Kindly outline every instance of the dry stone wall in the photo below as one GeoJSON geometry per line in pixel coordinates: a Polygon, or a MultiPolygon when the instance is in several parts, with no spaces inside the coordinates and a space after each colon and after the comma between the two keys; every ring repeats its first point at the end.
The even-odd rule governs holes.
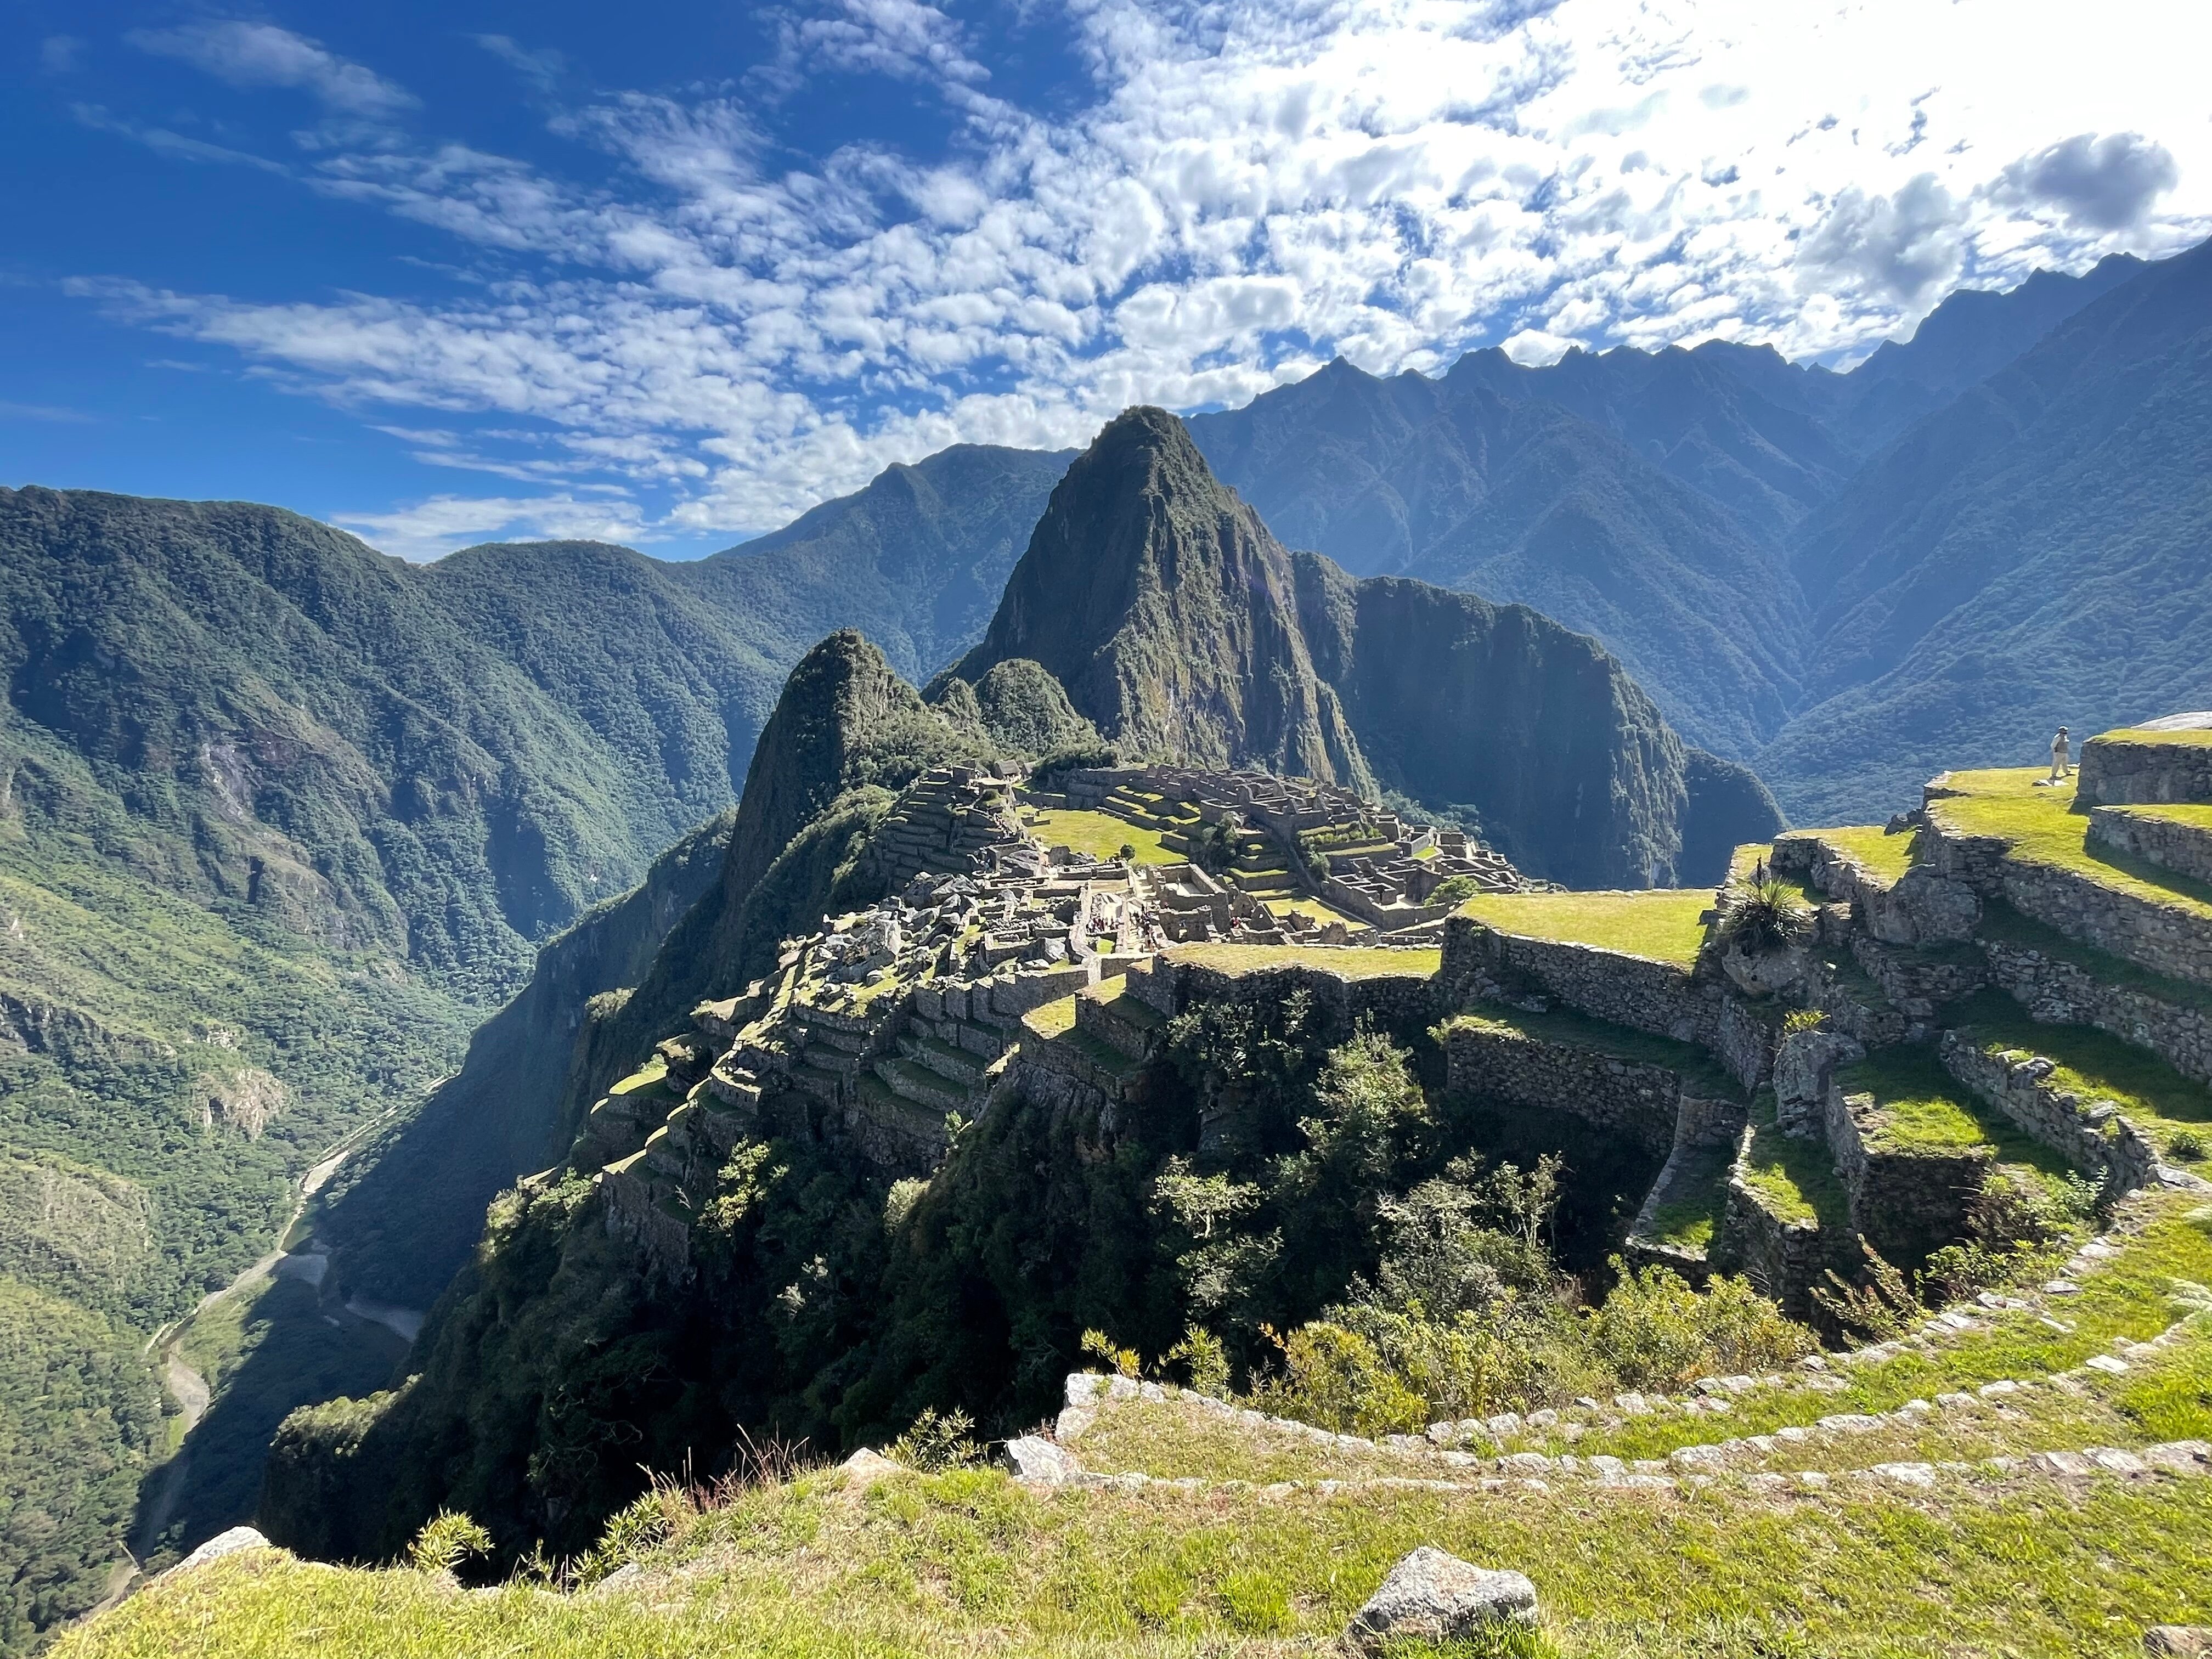
{"type": "Polygon", "coordinates": [[[2076,800],[2090,805],[2155,803],[2169,804],[2212,802],[2212,744],[2177,742],[2152,742],[2097,736],[2083,744],[2078,770],[2076,800]]]}
{"type": "Polygon", "coordinates": [[[1868,1243],[1894,1264],[1917,1264],[1935,1249],[1966,1235],[1967,1206],[1980,1188],[1994,1155],[1986,1146],[1953,1152],[1902,1149],[1884,1138],[1888,1119],[1869,1094],[1847,1094],[1832,1086],[1827,1097],[1826,1120],[1828,1142],[1849,1195],[1852,1225],[1868,1243]]]}
{"type": "Polygon", "coordinates": [[[2006,860],[2002,842],[1948,832],[1931,825],[1930,842],[1947,873],[1976,890],[1984,898],[2002,897],[2021,912],[2078,941],[2095,946],[2153,972],[2212,987],[2212,922],[2188,909],[2100,883],[2092,878],[2062,866],[2006,860]]]}
{"type": "Polygon", "coordinates": [[[2134,855],[2193,879],[2212,884],[2212,828],[2130,811],[2126,808],[2099,807],[2092,810],[2087,834],[2090,842],[2117,853],[2134,855]]]}
{"type": "Polygon", "coordinates": [[[1717,1036],[1723,994],[1717,986],[1698,984],[1689,971],[1677,965],[1585,945],[1504,934],[1465,917],[1453,917],[1444,927],[1443,981],[1458,987],[1533,981],[1548,996],[1583,1013],[1639,1031],[1712,1046],[1717,1036]]]}
{"type": "Polygon", "coordinates": [[[2159,997],[2142,989],[2100,980],[2075,963],[2031,948],[1986,938],[1981,942],[1994,981],[2011,994],[2038,1023],[2092,1025],[2158,1054],[2183,1075],[2212,1085],[2212,1012],[2191,1001],[2159,997]]]}
{"type": "Polygon", "coordinates": [[[1667,1068],[1622,1060],[1593,1049],[1545,1041],[1514,1030],[1468,1018],[1451,1022],[1444,1036],[1448,1088],[1491,1096],[1516,1105],[1566,1111],[1602,1129],[1622,1133],[1656,1154],[1668,1154],[1674,1146],[1682,1096],[1680,1079],[1667,1068]]]}
{"type": "Polygon", "coordinates": [[[1722,1222],[1708,1259],[1713,1271],[1747,1277],[1755,1288],[1778,1303],[1789,1317],[1809,1322],[1816,1313],[1811,1291],[1832,1264],[1844,1269],[1851,1264],[1832,1262],[1828,1240],[1816,1220],[1785,1220],[1773,1211],[1739,1171],[1731,1174],[1722,1222]]]}
{"type": "Polygon", "coordinates": [[[2154,1146],[2111,1100],[2090,1100],[2048,1081],[2056,1066],[2049,1059],[2028,1054],[2013,1057],[1987,1050],[1966,1032],[1947,1031],[1939,1048],[1942,1063],[1953,1077],[2041,1143],[2061,1153],[2077,1170],[2101,1180],[2107,1194],[2115,1196],[2154,1183],[2160,1166],[2154,1146]]]}

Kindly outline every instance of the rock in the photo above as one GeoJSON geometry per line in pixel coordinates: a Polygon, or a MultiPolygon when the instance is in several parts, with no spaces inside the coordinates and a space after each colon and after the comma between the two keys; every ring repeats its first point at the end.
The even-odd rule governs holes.
{"type": "Polygon", "coordinates": [[[1971,939],[1981,919],[1980,902],[1970,888],[1923,865],[1909,868],[1887,893],[1865,892],[1862,895],[1869,930],[1879,940],[1888,944],[1907,945],[1971,939]]]}
{"type": "Polygon", "coordinates": [[[1065,1404],[1069,1407],[1082,1407],[1095,1404],[1106,1389],[1108,1378],[1097,1373],[1079,1372],[1067,1375],[1064,1385],[1065,1404]]]}
{"type": "Polygon", "coordinates": [[[903,1466],[864,1446],[854,1453],[838,1468],[847,1477],[848,1486],[864,1488],[881,1480],[902,1472],[903,1466]]]}
{"type": "Polygon", "coordinates": [[[1062,1443],[1080,1437],[1096,1419],[1096,1408],[1086,1406],[1069,1406],[1063,1408],[1056,1419],[1054,1430],[1054,1438],[1062,1443]]]}
{"type": "Polygon", "coordinates": [[[1465,1636],[1496,1621],[1534,1622],[1537,1595],[1533,1583],[1519,1572],[1481,1568],[1425,1544],[1407,1555],[1393,1569],[1381,1587],[1354,1614],[1346,1632],[1346,1642],[1363,1651],[1374,1652],[1397,1640],[1445,1641],[1465,1636]]]}
{"type": "Polygon", "coordinates": [[[2159,1626],[2148,1629],[2141,1640],[2144,1654],[2157,1656],[2197,1656],[2212,1655],[2212,1626],[2159,1626]]]}
{"type": "Polygon", "coordinates": [[[1865,1059],[1864,1047],[1847,1036],[1821,1029],[1790,1033],[1778,1045],[1774,1063],[1778,1129],[1798,1139],[1825,1139],[1826,1098],[1836,1068],[1865,1059]]]}
{"type": "Polygon", "coordinates": [[[206,1540],[161,1577],[166,1577],[195,1569],[227,1556],[246,1550],[273,1548],[269,1540],[254,1527],[240,1524],[206,1540]]]}
{"type": "Polygon", "coordinates": [[[1024,1436],[1007,1441],[1004,1448],[1005,1457],[1012,1468],[1015,1480],[1024,1484],[1050,1486],[1064,1484],[1082,1471],[1072,1454],[1052,1441],[1036,1436],[1024,1436]]]}
{"type": "Polygon", "coordinates": [[[636,1561],[629,1561],[622,1565],[591,1587],[589,1593],[594,1595],[618,1594],[636,1587],[644,1576],[642,1569],[636,1561]]]}

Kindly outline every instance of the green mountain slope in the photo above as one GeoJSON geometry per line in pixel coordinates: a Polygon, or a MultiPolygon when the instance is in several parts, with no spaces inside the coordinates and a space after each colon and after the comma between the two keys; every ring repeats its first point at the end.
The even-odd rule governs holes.
{"type": "MultiPolygon", "coordinates": [[[[153,501],[85,492],[0,489],[0,1273],[88,1312],[80,1366],[179,1316],[268,1250],[291,1211],[302,1174],[346,1134],[417,1106],[432,1081],[459,1066],[469,1029],[521,984],[538,943],[639,881],[654,854],[729,805],[786,671],[830,627],[863,615],[933,662],[966,643],[978,586],[995,587],[1064,463],[1054,457],[971,447],[889,475],[775,538],[687,567],[592,543],[476,548],[430,568],[410,567],[296,515],[246,504],[153,501]]],[[[633,984],[684,897],[682,849],[634,902],[553,951],[547,981],[486,1036],[483,1058],[442,1091],[429,1153],[379,1175],[393,1124],[338,1181],[332,1218],[365,1215],[364,1193],[403,1191],[378,1228],[349,1232],[366,1288],[425,1297],[477,1232],[484,1199],[514,1176],[567,1063],[563,1048],[536,1075],[537,1034],[574,1018],[568,992],[633,984]]],[[[94,1504],[57,1508],[33,1623],[68,1616],[104,1594],[122,1522],[94,1504]]],[[[277,1343],[256,1351],[255,1411],[283,1401],[277,1343]]],[[[19,1382],[0,1355],[0,1392],[35,1402],[43,1391],[19,1382]]],[[[24,1432],[60,1436],[33,1408],[24,1432]]],[[[126,1435],[122,1456],[161,1449],[126,1435]]]]}
{"type": "Polygon", "coordinates": [[[2212,246],[2143,269],[2064,324],[2030,353],[1918,426],[1869,464],[1848,495],[1805,524],[1797,555],[1801,579],[1818,609],[1807,684],[1818,701],[1796,719],[1760,759],[1794,811],[1815,818],[1836,817],[1862,801],[1900,799],[1942,756],[1968,756],[1978,763],[2033,762],[2059,723],[2089,732],[2212,702],[2212,662],[2203,647],[2212,611],[2212,246]]]}
{"type": "Polygon", "coordinates": [[[1473,813],[1498,846],[1524,869],[1576,885],[1636,885],[1718,876],[1720,866],[1691,870],[1681,858],[1686,832],[1700,845],[1772,833],[1773,807],[1707,792],[1692,811],[1686,747],[1628,673],[1595,641],[1529,610],[1395,577],[1357,581],[1319,555],[1286,553],[1254,511],[1214,478],[1180,421],[1161,410],[1135,409],[1109,424],[1059,486],[984,640],[953,671],[970,678],[1007,659],[1032,659],[1062,681],[1075,708],[1125,749],[1211,766],[1245,764],[1364,786],[1378,781],[1418,799],[1473,813]]]}

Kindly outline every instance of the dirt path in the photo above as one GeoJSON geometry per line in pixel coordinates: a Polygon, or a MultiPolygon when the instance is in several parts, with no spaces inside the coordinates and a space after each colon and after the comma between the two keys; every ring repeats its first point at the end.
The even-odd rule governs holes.
{"type": "MultiPolygon", "coordinates": [[[[284,1243],[312,1200],[380,1118],[357,1127],[302,1175],[298,1197],[278,1236],[276,1246],[234,1276],[228,1284],[202,1297],[190,1314],[161,1328],[148,1340],[144,1351],[150,1358],[158,1354],[158,1371],[164,1388],[179,1406],[185,1427],[179,1448],[167,1465],[158,1492],[134,1521],[125,1557],[112,1568],[106,1596],[88,1619],[120,1601],[140,1577],[143,1559],[170,1521],[191,1469],[190,1437],[211,1404],[212,1391],[208,1380],[191,1366],[179,1351],[181,1338],[194,1319],[222,1298],[268,1278],[287,1257],[284,1243]]],[[[319,1285],[322,1274],[314,1273],[310,1282],[319,1285]]],[[[390,1319],[379,1320],[398,1330],[390,1319]]]]}

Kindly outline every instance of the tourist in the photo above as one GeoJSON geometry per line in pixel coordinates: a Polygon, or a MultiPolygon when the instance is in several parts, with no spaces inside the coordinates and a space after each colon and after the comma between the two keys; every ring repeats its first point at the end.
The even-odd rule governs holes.
{"type": "Polygon", "coordinates": [[[2051,768],[2049,781],[2054,783],[2063,781],[2070,775],[2069,744],[2068,728],[2062,725],[2057,731],[2051,744],[2051,768]]]}

